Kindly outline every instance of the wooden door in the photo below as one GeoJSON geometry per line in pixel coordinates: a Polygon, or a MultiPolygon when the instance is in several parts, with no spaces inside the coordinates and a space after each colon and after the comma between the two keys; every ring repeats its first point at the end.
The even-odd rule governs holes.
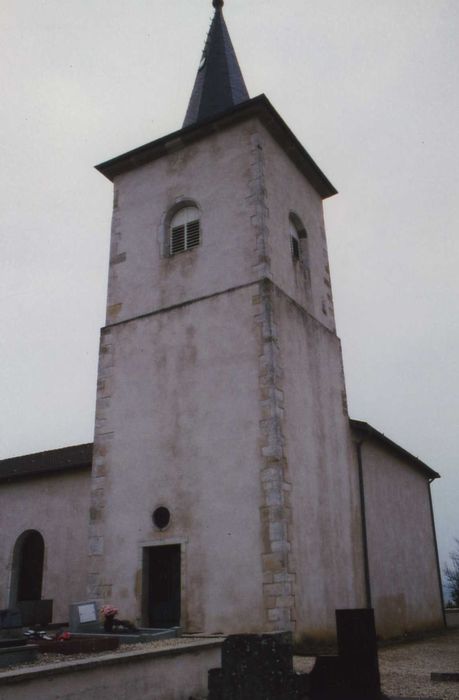
{"type": "Polygon", "coordinates": [[[180,625],[180,613],[181,583],[180,570],[181,566],[180,545],[166,545],[162,546],[148,547],[146,551],[147,565],[148,574],[146,584],[147,593],[146,608],[149,627],[166,628],[180,625]]]}

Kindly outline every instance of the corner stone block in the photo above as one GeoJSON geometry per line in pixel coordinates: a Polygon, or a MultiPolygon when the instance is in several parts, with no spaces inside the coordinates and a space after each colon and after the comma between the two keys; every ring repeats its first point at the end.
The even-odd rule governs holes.
{"type": "Polygon", "coordinates": [[[89,539],[89,555],[99,555],[103,554],[104,544],[104,538],[100,536],[91,536],[89,539]]]}
{"type": "Polygon", "coordinates": [[[294,603],[294,597],[292,596],[280,596],[276,598],[276,607],[281,608],[289,608],[293,607],[294,603]]]}
{"type": "Polygon", "coordinates": [[[268,595],[278,596],[289,595],[291,592],[291,585],[288,583],[277,583],[273,584],[268,584],[264,586],[264,592],[268,595]]]}
{"type": "Polygon", "coordinates": [[[263,569],[265,573],[273,573],[273,574],[285,571],[286,564],[286,560],[284,555],[280,552],[271,553],[262,555],[263,569]]]}

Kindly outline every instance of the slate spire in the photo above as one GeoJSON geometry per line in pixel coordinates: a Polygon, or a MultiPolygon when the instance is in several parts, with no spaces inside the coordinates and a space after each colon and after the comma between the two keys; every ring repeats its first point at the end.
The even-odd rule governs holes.
{"type": "Polygon", "coordinates": [[[215,12],[207,38],[183,125],[185,127],[213,117],[250,98],[249,97],[223,15],[222,8],[225,0],[213,0],[215,12]]]}

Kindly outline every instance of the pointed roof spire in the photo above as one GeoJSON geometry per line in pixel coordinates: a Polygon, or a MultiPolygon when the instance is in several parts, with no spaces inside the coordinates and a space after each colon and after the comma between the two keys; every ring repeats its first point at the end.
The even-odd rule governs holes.
{"type": "Polygon", "coordinates": [[[250,99],[223,16],[222,8],[225,0],[213,0],[215,12],[205,45],[184,122],[184,127],[203,121],[229,109],[233,106],[250,99]]]}

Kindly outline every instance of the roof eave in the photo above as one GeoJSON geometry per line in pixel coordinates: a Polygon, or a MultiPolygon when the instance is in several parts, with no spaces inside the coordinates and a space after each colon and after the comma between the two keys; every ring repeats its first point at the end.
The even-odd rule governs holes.
{"type": "Polygon", "coordinates": [[[83,463],[79,464],[73,464],[60,467],[52,467],[38,471],[39,470],[30,470],[22,472],[5,474],[0,473],[0,483],[10,483],[24,480],[28,480],[52,476],[61,476],[62,474],[73,473],[80,471],[90,471],[92,467],[92,463],[83,463]]]}
{"type": "Polygon", "coordinates": [[[436,479],[441,478],[440,474],[433,470],[426,464],[396,443],[364,421],[349,419],[351,427],[357,432],[368,437],[370,437],[382,443],[394,452],[408,461],[420,471],[422,471],[427,478],[432,481],[436,479]]]}
{"type": "Polygon", "coordinates": [[[257,116],[294,163],[310,182],[322,198],[328,198],[338,192],[320,169],[272,105],[266,96],[263,94],[233,107],[219,115],[210,119],[188,126],[128,152],[95,166],[99,172],[112,181],[119,175],[125,173],[201,139],[206,137],[209,133],[221,130],[253,116],[257,116]]]}
{"type": "Polygon", "coordinates": [[[93,442],[51,450],[0,460],[0,482],[7,482],[65,473],[91,468],[92,460],[93,442]]]}

